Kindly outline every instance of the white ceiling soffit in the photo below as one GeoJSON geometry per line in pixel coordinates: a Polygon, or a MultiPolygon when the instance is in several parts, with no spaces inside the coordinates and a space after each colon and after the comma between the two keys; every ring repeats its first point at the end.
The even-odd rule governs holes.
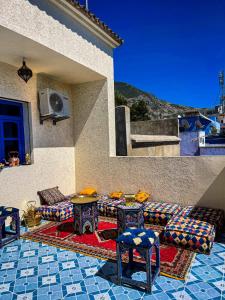
{"type": "Polygon", "coordinates": [[[0,38],[1,42],[0,53],[0,61],[14,66],[19,68],[22,64],[22,58],[25,57],[26,59],[27,65],[31,68],[34,73],[44,73],[52,76],[64,82],[72,84],[81,83],[92,81],[101,80],[105,78],[103,76],[72,60],[24,36],[18,34],[4,27],[0,26],[0,38]]]}

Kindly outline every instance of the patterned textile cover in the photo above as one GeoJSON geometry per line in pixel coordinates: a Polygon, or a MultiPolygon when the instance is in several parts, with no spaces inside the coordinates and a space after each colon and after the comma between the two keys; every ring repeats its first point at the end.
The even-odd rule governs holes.
{"type": "Polygon", "coordinates": [[[191,206],[187,206],[183,208],[179,215],[180,215],[184,217],[188,217],[202,221],[204,221],[212,225],[214,225],[216,230],[221,229],[224,224],[225,217],[224,215],[224,211],[220,209],[209,208],[205,207],[201,207],[195,206],[197,207],[191,206]]]}
{"type": "Polygon", "coordinates": [[[65,196],[59,191],[58,187],[54,187],[54,188],[47,189],[42,191],[38,191],[38,195],[39,195],[41,200],[41,204],[49,205],[53,205],[57,203],[61,202],[65,200],[65,196]]]}
{"type": "Polygon", "coordinates": [[[55,221],[59,222],[67,219],[71,217],[73,217],[73,204],[69,201],[63,201],[65,202],[61,202],[54,205],[48,206],[49,205],[44,205],[38,208],[38,211],[41,212],[42,216],[43,219],[51,221],[55,221]]]}
{"type": "Polygon", "coordinates": [[[155,202],[150,202],[145,205],[144,210],[144,217],[145,223],[155,224],[162,225],[166,225],[169,220],[175,215],[178,215],[182,209],[178,204],[163,203],[155,202]]]}
{"type": "Polygon", "coordinates": [[[99,215],[104,216],[106,216],[106,210],[108,205],[114,201],[112,199],[108,199],[110,198],[106,195],[101,195],[103,196],[100,196],[98,201],[97,203],[97,207],[99,215]]]}
{"type": "Polygon", "coordinates": [[[123,243],[127,245],[136,246],[138,247],[149,248],[153,246],[155,242],[159,235],[159,233],[149,229],[135,229],[129,228],[117,238],[117,242],[119,243],[123,243]]]}
{"type": "Polygon", "coordinates": [[[180,211],[178,215],[184,217],[189,217],[192,210],[193,210],[194,206],[187,206],[183,207],[181,211],[180,211]]]}
{"type": "Polygon", "coordinates": [[[122,204],[123,202],[124,204],[124,200],[114,200],[109,204],[107,205],[106,210],[106,216],[109,217],[117,217],[117,209],[118,205],[122,204]]]}
{"type": "Polygon", "coordinates": [[[206,254],[209,254],[214,242],[215,236],[215,227],[207,222],[201,221],[191,218],[179,216],[174,216],[168,223],[165,228],[164,233],[164,240],[167,242],[172,243],[179,246],[182,246],[191,250],[206,254]]]}

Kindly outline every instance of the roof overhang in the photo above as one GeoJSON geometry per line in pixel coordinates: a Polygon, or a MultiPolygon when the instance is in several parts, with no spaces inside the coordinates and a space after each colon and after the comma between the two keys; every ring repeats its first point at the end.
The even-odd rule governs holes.
{"type": "Polygon", "coordinates": [[[65,0],[48,0],[51,2],[61,9],[77,21],[84,26],[90,31],[97,36],[112,48],[115,48],[121,45],[123,41],[121,41],[123,40],[118,38],[114,38],[108,33],[99,26],[83,13],[76,8],[76,6],[71,4],[71,1],[65,0]]]}
{"type": "Polygon", "coordinates": [[[76,84],[105,79],[105,77],[100,74],[73,60],[49,48],[26,37],[8,29],[4,27],[0,26],[0,40],[2,41],[0,49],[0,62],[3,62],[9,64],[18,68],[21,67],[23,56],[27,61],[27,65],[31,68],[34,73],[42,73],[50,75],[56,79],[69,84],[76,84]]]}

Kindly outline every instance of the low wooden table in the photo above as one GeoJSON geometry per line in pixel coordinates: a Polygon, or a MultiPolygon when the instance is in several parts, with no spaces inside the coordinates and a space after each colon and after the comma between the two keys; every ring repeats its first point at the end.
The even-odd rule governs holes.
{"type": "Polygon", "coordinates": [[[118,205],[117,208],[117,219],[118,235],[122,234],[126,229],[130,227],[143,228],[144,226],[143,207],[143,205],[141,204],[136,203],[130,206],[122,205],[118,205]]]}
{"type": "Polygon", "coordinates": [[[97,204],[98,198],[94,197],[75,197],[71,199],[71,203],[73,204],[74,212],[74,227],[76,232],[80,234],[89,233],[93,233],[96,229],[97,231],[98,223],[98,217],[97,204]]]}

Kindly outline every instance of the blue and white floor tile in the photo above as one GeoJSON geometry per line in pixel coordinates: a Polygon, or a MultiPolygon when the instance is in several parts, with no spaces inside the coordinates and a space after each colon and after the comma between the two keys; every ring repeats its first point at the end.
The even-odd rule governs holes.
{"type": "MultiPolygon", "coordinates": [[[[197,254],[186,281],[180,281],[162,276],[157,279],[153,289],[152,294],[147,294],[140,290],[123,286],[119,286],[115,284],[115,277],[116,267],[114,263],[104,261],[77,253],[30,241],[25,241],[21,239],[10,244],[0,249],[0,300],[12,300],[16,299],[21,300],[58,300],[62,299],[73,300],[128,300],[132,299],[159,300],[175,299],[179,300],[202,299],[225,300],[225,244],[219,243],[215,244],[210,256],[197,254]]],[[[137,272],[134,276],[135,279],[145,281],[145,272],[137,272]]]]}

